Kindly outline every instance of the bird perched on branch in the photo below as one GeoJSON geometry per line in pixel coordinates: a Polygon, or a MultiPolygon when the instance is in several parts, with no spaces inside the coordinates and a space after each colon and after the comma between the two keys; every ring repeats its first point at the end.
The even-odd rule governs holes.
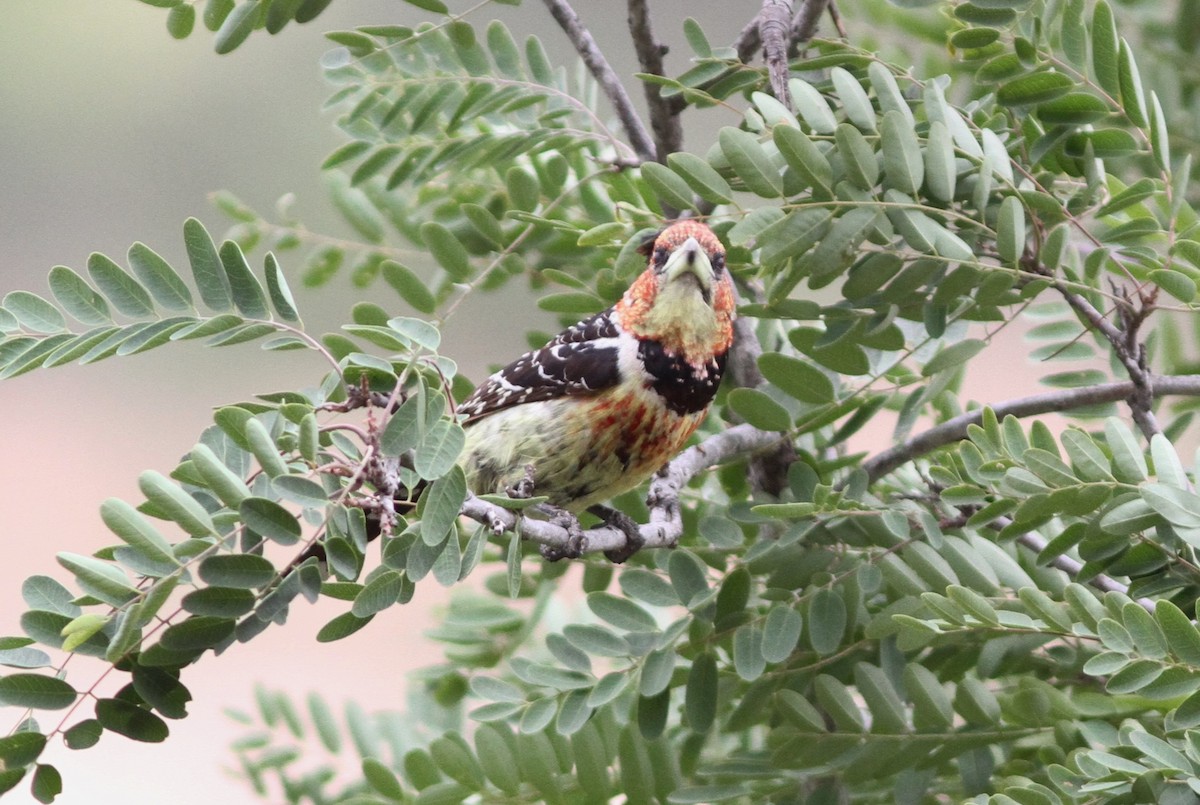
{"type": "MultiPolygon", "coordinates": [[[[466,431],[466,444],[460,459],[470,488],[478,494],[515,490],[548,498],[549,505],[573,515],[589,510],[626,532],[627,549],[608,555],[621,562],[641,546],[635,522],[600,503],[639,484],[678,453],[706,415],[721,379],[733,334],[735,299],[722,245],[706,224],[686,219],[668,227],[642,248],[650,263],[617,304],[566,329],[541,348],[524,355],[489,377],[457,408],[466,431]]],[[[561,555],[577,555],[582,546],[577,544],[561,555]]]]}

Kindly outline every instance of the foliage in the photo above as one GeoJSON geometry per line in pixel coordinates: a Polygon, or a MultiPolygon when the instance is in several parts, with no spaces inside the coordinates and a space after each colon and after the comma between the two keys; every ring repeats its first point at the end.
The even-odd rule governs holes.
{"type": "MultiPolygon", "coordinates": [[[[143,243],[130,247],[126,267],[94,254],[84,276],[63,266],[49,272],[50,298],[13,290],[0,305],[0,376],[151,350],[181,339],[312,351],[330,366],[315,390],[278,392],[222,408],[176,468],[139,477],[144,502],[104,501],[100,514],[117,542],[90,555],[58,554],[71,584],[39,575],[24,583],[23,637],[0,637],[0,702],[29,712],[0,745],[0,793],[27,781],[38,800],[51,802],[64,783],[40,756],[49,739],[85,750],[105,732],[162,742],[190,699],[184,670],[285,621],[290,607],[325,595],[347,605],[316,637],[332,642],[390,616],[430,579],[447,587],[486,570],[485,592],[457,597],[435,634],[447,660],[418,678],[408,714],[371,713],[354,704],[340,718],[316,695],[301,707],[264,687],[235,750],[250,784],[292,802],[609,802],[791,802],[1188,803],[1200,798],[1200,497],[1175,445],[1192,435],[1195,357],[1188,354],[1200,274],[1193,136],[1200,85],[1189,65],[1200,40],[1194,1],[1171,9],[1093,0],[978,0],[922,10],[864,0],[839,4],[852,36],[808,41],[785,77],[791,100],[771,95],[771,74],[684,21],[692,66],[674,78],[645,69],[637,78],[672,116],[724,115],[707,151],[639,155],[629,120],[610,121],[607,106],[621,90],[551,62],[538,38],[448,12],[439,0],[411,0],[431,21],[329,33],[339,48],[324,61],[347,142],[324,161],[334,202],[358,237],[354,242],[314,234],[282,207],[271,221],[224,192],[215,199],[234,224],[219,247],[195,218],[183,225],[191,281],[143,243]],[[439,349],[439,328],[464,297],[524,278],[565,322],[614,302],[640,266],[639,237],[679,211],[705,216],[724,241],[744,299],[732,381],[698,437],[720,466],[685,480],[680,546],[643,552],[619,569],[596,557],[582,559],[586,611],[576,622],[548,625],[544,614],[571,579],[494,518],[522,502],[489,497],[477,524],[459,515],[472,498],[455,463],[464,438],[451,406],[470,387],[439,349]],[[261,245],[296,256],[304,283],[324,285],[347,264],[356,285],[383,280],[420,319],[363,301],[339,334],[306,332],[274,252],[265,254],[261,279],[244,256],[261,245]],[[964,373],[986,361],[991,340],[1013,322],[1029,322],[1032,358],[1099,360],[1046,372],[1047,394],[977,409],[959,394],[964,373]],[[887,456],[852,452],[849,439],[877,416],[892,416],[898,446],[887,456]],[[313,754],[354,755],[362,776],[346,781],[313,754]],[[715,437],[742,421],[754,449],[718,448],[715,437]],[[129,681],[114,697],[97,698],[89,680],[116,672],[129,681]],[[404,264],[405,243],[430,253],[433,273],[404,264]],[[1061,434],[1030,417],[1057,409],[1072,418],[1061,434]],[[906,54],[880,30],[886,25],[922,52],[906,54]],[[304,557],[319,542],[328,563],[304,557]]],[[[208,0],[200,16],[224,54],[256,32],[316,18],[329,0],[208,0]]],[[[170,34],[191,35],[197,6],[180,0],[144,0],[167,9],[170,34]]],[[[648,510],[630,494],[616,503],[642,521],[648,510]]]]}

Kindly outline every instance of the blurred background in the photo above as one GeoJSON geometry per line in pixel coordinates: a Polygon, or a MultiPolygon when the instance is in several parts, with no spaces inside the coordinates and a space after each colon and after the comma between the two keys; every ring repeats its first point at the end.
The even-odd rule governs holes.
{"type": "MultiPolygon", "coordinates": [[[[141,239],[175,265],[186,266],[180,231],[186,217],[197,216],[218,236],[229,223],[205,201],[208,193],[226,188],[265,213],[282,193],[296,193],[299,218],[318,231],[343,231],[322,188],[317,166],[343,140],[321,108],[328,92],[316,62],[329,45],[322,32],[372,23],[413,23],[420,13],[396,0],[341,0],[308,26],[290,26],[274,38],[258,32],[230,56],[216,57],[209,32],[198,30],[188,41],[173,41],[164,30],[165,11],[130,0],[41,0],[6,4],[0,42],[0,295],[21,288],[48,295],[45,276],[56,263],[82,270],[91,251],[105,252],[121,263],[130,244],[141,239]]],[[[98,504],[111,495],[138,502],[137,475],[148,467],[168,472],[211,420],[211,408],[264,392],[315,384],[326,368],[312,352],[261,353],[255,344],[207,351],[189,343],[88,367],[68,366],[0,382],[0,547],[0,634],[19,634],[20,583],[34,573],[66,578],[53,556],[62,549],[87,554],[113,541],[98,516],[98,504]]],[[[318,627],[346,607],[294,605],[288,629],[272,628],[248,646],[235,646],[217,661],[203,663],[184,678],[194,696],[189,718],[171,723],[172,735],[164,745],[135,744],[109,732],[95,749],[73,754],[56,741],[43,758],[59,767],[66,778],[62,804],[260,802],[225,770],[234,762],[228,744],[243,731],[222,712],[224,708],[251,709],[253,684],[265,680],[299,698],[315,689],[336,705],[350,698],[402,706],[406,672],[438,659],[420,638],[430,614],[446,597],[427,583],[409,607],[392,610],[350,639],[322,646],[313,639],[318,627]]],[[[443,347],[472,378],[525,348],[522,331],[495,332],[494,318],[465,311],[454,318],[443,347]]],[[[730,41],[758,4],[733,14],[721,4],[655,3],[660,37],[678,43],[683,14],[697,15],[714,43],[730,41]]],[[[335,329],[360,293],[339,277],[317,295],[293,284],[310,332],[335,329]]],[[[539,3],[520,9],[488,8],[481,17],[503,16],[518,36],[537,31],[560,64],[575,62],[539,3]]],[[[978,379],[972,397],[1016,396],[1026,364],[1019,339],[1010,351],[995,350],[988,377],[978,379]]],[[[635,63],[623,33],[623,14],[613,13],[593,30],[621,73],[635,63]]],[[[389,310],[404,311],[393,292],[381,283],[368,292],[389,310]]],[[[537,317],[533,301],[523,296],[507,308],[537,317]]],[[[888,426],[880,425],[867,436],[879,447],[889,443],[888,426]]],[[[0,734],[7,733],[18,714],[0,707],[0,734]]],[[[678,47],[668,69],[682,72],[686,48],[678,47]]],[[[32,802],[24,782],[6,802],[32,802]]],[[[550,327],[549,317],[524,319],[531,326],[550,327]]],[[[78,686],[92,677],[71,675],[78,686]]]]}

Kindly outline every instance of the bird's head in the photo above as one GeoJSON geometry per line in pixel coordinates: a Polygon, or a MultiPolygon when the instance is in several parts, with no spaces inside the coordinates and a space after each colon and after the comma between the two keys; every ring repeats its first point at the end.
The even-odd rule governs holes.
{"type": "Polygon", "coordinates": [[[649,257],[649,266],[627,291],[618,306],[622,326],[638,338],[659,340],[670,351],[700,365],[725,352],[731,343],[735,303],[732,285],[725,264],[725,250],[716,235],[703,223],[691,219],[672,224],[644,245],[642,251],[649,257]]]}

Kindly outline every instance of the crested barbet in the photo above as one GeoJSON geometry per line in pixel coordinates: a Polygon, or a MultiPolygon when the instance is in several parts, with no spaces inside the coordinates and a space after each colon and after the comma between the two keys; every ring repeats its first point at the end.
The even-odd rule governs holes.
{"type": "Polygon", "coordinates": [[[620,562],[641,545],[628,519],[597,504],[635,487],[676,455],[703,420],[718,389],[733,336],[735,297],[721,242],[704,223],[687,219],[667,227],[643,248],[650,262],[617,304],[566,329],[541,348],[524,355],[489,377],[457,408],[467,435],[460,461],[471,489],[479,494],[520,490],[548,498],[548,503],[573,515],[590,509],[625,530],[629,550],[609,555],[620,562]]]}

